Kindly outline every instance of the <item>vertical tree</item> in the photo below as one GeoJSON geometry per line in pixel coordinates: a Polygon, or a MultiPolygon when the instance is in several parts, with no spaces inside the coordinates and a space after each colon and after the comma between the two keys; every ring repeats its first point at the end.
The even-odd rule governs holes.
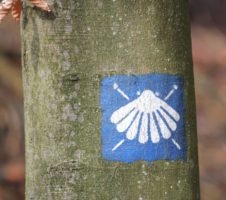
{"type": "MultiPolygon", "coordinates": [[[[168,1],[164,0],[85,0],[60,0],[52,2],[52,14],[46,14],[33,7],[25,6],[22,26],[23,62],[23,69],[26,141],[26,199],[102,199],[107,200],[126,199],[162,199],[186,199],[190,200],[199,199],[199,190],[195,112],[194,89],[191,50],[190,28],[188,13],[188,0],[181,0],[168,1]],[[185,145],[180,147],[178,141],[174,140],[176,148],[186,148],[184,159],[157,159],[152,163],[143,160],[132,162],[125,162],[109,161],[102,156],[102,135],[101,122],[105,110],[101,108],[101,87],[106,83],[101,82],[107,77],[114,77],[119,74],[126,78],[157,74],[167,75],[162,78],[163,83],[159,82],[159,87],[167,83],[169,77],[174,76],[179,77],[183,82],[183,87],[178,89],[182,92],[183,100],[178,105],[184,104],[183,116],[184,122],[182,131],[185,136],[185,145]]],[[[172,148],[166,147],[165,155],[174,155],[172,148]]],[[[121,89],[119,85],[114,85],[116,90],[121,89]]],[[[113,102],[105,99],[109,106],[113,102]]],[[[122,145],[123,141],[113,150],[122,145]]],[[[154,145],[149,140],[149,145],[154,145]]],[[[156,94],[154,101],[158,99],[156,94]]],[[[134,87],[130,83],[129,87],[134,87]]],[[[161,127],[157,127],[159,132],[161,127]]]]}

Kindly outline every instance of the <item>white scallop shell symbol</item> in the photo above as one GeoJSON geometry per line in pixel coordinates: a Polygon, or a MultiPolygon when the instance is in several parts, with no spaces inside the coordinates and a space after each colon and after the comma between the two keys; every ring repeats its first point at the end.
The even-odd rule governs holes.
{"type": "MultiPolygon", "coordinates": [[[[143,144],[148,143],[149,139],[154,143],[159,143],[160,139],[160,133],[164,139],[170,139],[173,133],[177,128],[177,123],[180,119],[180,115],[170,105],[166,103],[166,100],[178,89],[177,85],[174,85],[173,88],[163,100],[158,97],[158,93],[154,94],[152,90],[144,90],[140,95],[140,91],[136,93],[140,96],[126,105],[121,107],[112,114],[110,119],[112,123],[114,123],[118,132],[121,133],[125,132],[126,138],[129,140],[133,140],[136,138],[138,138],[139,143],[143,144]]],[[[115,83],[113,87],[115,90],[119,92],[122,96],[128,100],[130,100],[128,96],[122,91],[116,83],[115,83]]],[[[112,150],[113,151],[115,150],[125,142],[124,138],[117,144],[115,146],[112,150]]],[[[180,150],[181,148],[179,144],[172,138],[172,141],[176,147],[180,150]]]]}

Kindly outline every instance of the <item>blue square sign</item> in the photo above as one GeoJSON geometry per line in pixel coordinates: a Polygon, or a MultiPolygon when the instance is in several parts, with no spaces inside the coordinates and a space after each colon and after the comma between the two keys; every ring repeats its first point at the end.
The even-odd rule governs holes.
{"type": "Polygon", "coordinates": [[[124,162],[128,163],[140,160],[148,161],[163,160],[186,160],[186,140],[184,124],[185,111],[184,104],[184,83],[182,78],[178,75],[158,74],[148,74],[144,75],[117,75],[106,77],[101,81],[101,95],[100,100],[102,115],[101,129],[102,135],[102,157],[107,160],[124,162]]]}

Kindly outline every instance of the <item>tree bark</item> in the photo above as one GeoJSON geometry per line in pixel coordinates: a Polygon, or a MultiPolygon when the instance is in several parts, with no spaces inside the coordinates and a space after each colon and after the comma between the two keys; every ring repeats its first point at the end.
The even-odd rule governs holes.
{"type": "Polygon", "coordinates": [[[50,0],[53,13],[45,13],[28,5],[24,8],[22,27],[24,99],[25,111],[26,171],[26,199],[62,199],[101,200],[161,200],[167,199],[182,200],[190,200],[199,199],[198,165],[194,90],[190,30],[188,11],[188,0],[98,0],[50,0]],[[138,161],[130,163],[107,161],[101,156],[101,111],[100,104],[101,82],[104,77],[120,74],[129,75],[151,74],[153,73],[176,74],[182,77],[184,81],[185,129],[187,148],[186,161],[157,160],[151,163],[144,161],[138,161]]]}

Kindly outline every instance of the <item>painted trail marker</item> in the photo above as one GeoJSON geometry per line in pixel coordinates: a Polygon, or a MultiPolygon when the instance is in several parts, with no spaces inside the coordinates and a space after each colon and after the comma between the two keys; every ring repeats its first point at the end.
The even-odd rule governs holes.
{"type": "Polygon", "coordinates": [[[156,74],[149,74],[147,75],[128,76],[126,75],[118,75],[107,77],[102,80],[101,97],[102,121],[102,154],[104,159],[109,160],[125,162],[133,162],[137,160],[153,161],[156,160],[186,160],[186,145],[184,129],[184,115],[183,82],[182,78],[176,75],[156,74]]]}

